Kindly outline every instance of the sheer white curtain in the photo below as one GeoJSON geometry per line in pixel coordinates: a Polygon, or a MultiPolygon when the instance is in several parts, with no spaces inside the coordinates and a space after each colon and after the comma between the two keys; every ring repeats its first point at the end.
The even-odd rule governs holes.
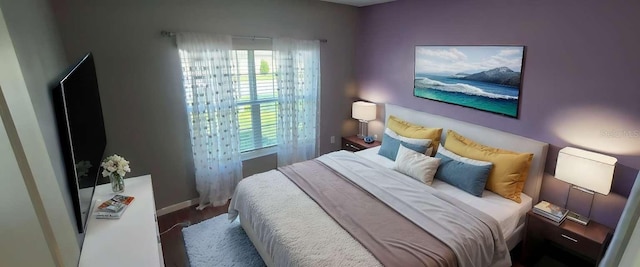
{"type": "Polygon", "coordinates": [[[199,210],[209,205],[217,206],[224,205],[232,195],[238,183],[242,178],[242,163],[240,155],[238,131],[239,127],[236,103],[237,97],[237,92],[233,78],[232,41],[230,36],[223,36],[189,33],[180,33],[176,35],[181,60],[184,86],[195,168],[196,184],[200,197],[199,210]]]}
{"type": "Polygon", "coordinates": [[[320,86],[320,46],[319,41],[285,39],[275,38],[273,42],[273,51],[278,93],[278,126],[277,131],[278,147],[278,167],[314,158],[317,154],[319,128],[320,86]]]}

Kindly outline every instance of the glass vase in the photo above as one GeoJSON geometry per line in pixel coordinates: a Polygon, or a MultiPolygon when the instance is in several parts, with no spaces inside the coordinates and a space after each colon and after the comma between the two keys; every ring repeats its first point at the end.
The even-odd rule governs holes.
{"type": "Polygon", "coordinates": [[[118,173],[114,173],[109,176],[110,177],[111,187],[113,192],[116,193],[121,193],[125,191],[124,177],[117,174],[118,173]]]}

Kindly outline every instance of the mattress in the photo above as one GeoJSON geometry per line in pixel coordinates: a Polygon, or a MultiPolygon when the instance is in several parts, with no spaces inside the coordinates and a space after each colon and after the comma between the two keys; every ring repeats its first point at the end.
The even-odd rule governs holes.
{"type": "MultiPolygon", "coordinates": [[[[520,225],[524,223],[524,219],[526,212],[532,208],[532,198],[523,193],[521,195],[522,202],[518,203],[504,198],[492,192],[485,190],[481,198],[476,197],[440,180],[434,179],[432,187],[474,207],[497,220],[505,239],[510,238],[516,231],[520,225]]],[[[391,168],[395,165],[394,161],[382,156],[378,155],[379,146],[357,152],[355,154],[362,157],[380,164],[385,167],[391,168]]]]}

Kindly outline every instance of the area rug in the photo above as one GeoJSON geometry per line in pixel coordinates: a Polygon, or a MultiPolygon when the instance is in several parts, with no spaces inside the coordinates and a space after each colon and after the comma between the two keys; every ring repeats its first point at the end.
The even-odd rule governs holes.
{"type": "Polygon", "coordinates": [[[227,214],[223,214],[194,225],[182,229],[186,249],[190,264],[193,267],[217,266],[252,267],[262,267],[266,266],[262,259],[241,226],[238,219],[230,223],[227,214]]]}

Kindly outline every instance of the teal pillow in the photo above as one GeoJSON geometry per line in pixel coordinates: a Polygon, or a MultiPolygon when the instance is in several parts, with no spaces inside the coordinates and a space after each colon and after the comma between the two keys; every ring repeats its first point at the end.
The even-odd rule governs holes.
{"type": "Polygon", "coordinates": [[[440,158],[441,162],[435,175],[435,178],[443,181],[452,185],[477,197],[481,197],[485,187],[490,172],[493,165],[474,165],[455,160],[440,153],[436,153],[435,158],[440,158]]]}
{"type": "Polygon", "coordinates": [[[394,138],[386,134],[384,134],[381,146],[378,152],[379,155],[389,158],[391,160],[395,161],[399,148],[401,144],[407,148],[423,154],[426,152],[427,148],[426,146],[407,143],[394,138]]]}

